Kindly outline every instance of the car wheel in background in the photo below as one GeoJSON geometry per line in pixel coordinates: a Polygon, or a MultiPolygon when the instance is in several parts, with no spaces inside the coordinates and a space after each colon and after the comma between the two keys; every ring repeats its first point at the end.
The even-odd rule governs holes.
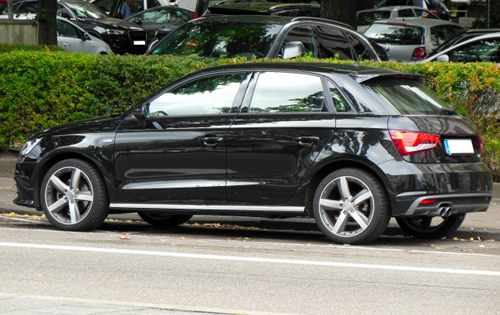
{"type": "Polygon", "coordinates": [[[152,213],[146,213],[138,212],[139,216],[146,222],[154,226],[159,227],[172,227],[183,224],[191,219],[193,215],[172,215],[152,213]]]}
{"type": "Polygon", "coordinates": [[[384,232],[388,225],[391,216],[386,195],[380,182],[371,174],[363,170],[352,168],[347,168],[335,171],[328,175],[319,185],[316,191],[313,202],[313,214],[319,228],[328,238],[338,243],[355,244],[361,244],[368,243],[376,239],[384,232]]]}
{"type": "Polygon", "coordinates": [[[453,215],[444,218],[440,217],[431,217],[409,218],[396,217],[396,220],[400,227],[408,234],[415,237],[425,239],[438,239],[449,235],[457,230],[463,222],[465,218],[465,214],[458,215],[453,215]]]}
{"type": "Polygon", "coordinates": [[[47,219],[55,226],[63,230],[80,231],[90,230],[96,228],[101,225],[109,213],[107,192],[104,182],[100,174],[96,168],[88,162],[76,159],[67,159],[56,164],[48,171],[43,180],[41,188],[41,205],[47,219]]]}

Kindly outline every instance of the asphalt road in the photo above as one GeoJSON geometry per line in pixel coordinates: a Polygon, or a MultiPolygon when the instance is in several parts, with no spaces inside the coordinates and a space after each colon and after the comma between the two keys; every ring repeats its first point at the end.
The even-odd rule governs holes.
{"type": "Polygon", "coordinates": [[[101,229],[90,233],[73,233],[57,230],[38,217],[14,217],[0,218],[0,307],[2,294],[64,300],[67,305],[86,303],[100,310],[92,313],[86,308],[78,308],[80,314],[100,314],[112,305],[112,313],[131,306],[147,306],[147,311],[140,314],[159,314],[184,311],[225,314],[346,314],[351,313],[368,314],[497,314],[500,295],[500,242],[484,240],[452,239],[432,241],[423,241],[399,235],[384,236],[370,246],[346,246],[330,244],[318,231],[290,231],[207,224],[189,225],[170,230],[155,230],[140,221],[108,220],[101,229]]]}

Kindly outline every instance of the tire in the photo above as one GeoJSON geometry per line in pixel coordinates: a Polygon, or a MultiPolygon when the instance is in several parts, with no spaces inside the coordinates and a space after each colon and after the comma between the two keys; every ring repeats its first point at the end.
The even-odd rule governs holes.
{"type": "Polygon", "coordinates": [[[178,226],[188,221],[192,218],[192,215],[172,215],[153,213],[148,213],[138,212],[139,216],[146,222],[156,227],[162,227],[162,228],[178,226]]]}
{"type": "Polygon", "coordinates": [[[68,159],[55,164],[46,174],[42,182],[40,196],[42,209],[49,221],[55,226],[63,230],[76,231],[86,231],[94,229],[101,225],[106,218],[109,212],[109,205],[106,187],[100,174],[96,168],[91,164],[85,161],[76,159],[68,159]]]}
{"type": "Polygon", "coordinates": [[[387,227],[391,216],[386,194],[382,185],[374,176],[367,172],[356,168],[345,168],[333,172],[323,179],[316,190],[313,201],[313,214],[319,229],[332,241],[344,244],[364,244],[369,243],[380,237],[387,227]]]}
{"type": "Polygon", "coordinates": [[[465,218],[465,214],[461,214],[459,215],[452,215],[446,218],[436,217],[405,218],[401,217],[397,217],[396,220],[401,229],[412,236],[423,239],[439,239],[448,236],[459,228],[462,224],[465,218]]]}

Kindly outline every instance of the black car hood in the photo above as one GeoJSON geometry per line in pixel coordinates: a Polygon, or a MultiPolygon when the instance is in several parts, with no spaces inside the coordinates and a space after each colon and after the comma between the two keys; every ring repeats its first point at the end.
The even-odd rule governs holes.
{"type": "Polygon", "coordinates": [[[81,20],[93,25],[102,27],[107,29],[109,28],[125,30],[130,30],[141,31],[145,30],[143,28],[136,24],[131,22],[109,17],[110,18],[101,18],[97,19],[93,18],[81,19],[81,20]]]}
{"type": "Polygon", "coordinates": [[[106,116],[93,118],[71,122],[59,125],[45,129],[35,134],[30,138],[36,138],[50,136],[56,136],[60,134],[68,135],[73,134],[81,134],[97,132],[111,132],[115,131],[122,120],[123,115],[117,115],[113,116],[106,116]]]}

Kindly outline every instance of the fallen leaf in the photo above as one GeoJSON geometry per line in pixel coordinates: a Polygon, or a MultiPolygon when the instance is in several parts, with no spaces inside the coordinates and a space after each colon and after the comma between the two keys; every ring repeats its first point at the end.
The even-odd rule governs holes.
{"type": "Polygon", "coordinates": [[[130,240],[130,237],[128,233],[122,233],[122,234],[119,238],[123,240],[130,240]]]}

